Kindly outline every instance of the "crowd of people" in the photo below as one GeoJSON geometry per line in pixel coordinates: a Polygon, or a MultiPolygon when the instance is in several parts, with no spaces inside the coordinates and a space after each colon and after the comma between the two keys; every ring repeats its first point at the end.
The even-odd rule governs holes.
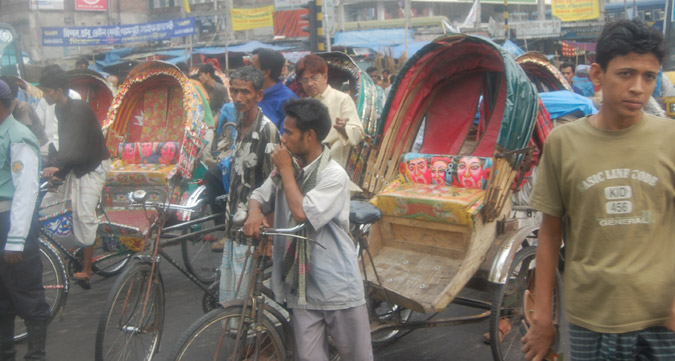
{"type": "MultiPolygon", "coordinates": [[[[555,273],[563,232],[566,236],[565,296],[573,360],[672,360],[675,356],[675,298],[671,217],[675,208],[675,147],[675,123],[642,112],[653,92],[665,52],[663,37],[638,22],[623,21],[606,26],[597,44],[597,61],[590,66],[591,85],[602,88],[602,106],[597,114],[557,128],[547,139],[530,204],[543,214],[537,253],[537,272],[531,328],[522,339],[527,360],[544,360],[555,338],[551,307],[555,273]]],[[[281,82],[285,60],[281,52],[257,48],[246,65],[229,75],[229,92],[210,62],[200,66],[196,85],[204,88],[214,120],[207,135],[208,170],[203,179],[212,213],[224,212],[225,236],[211,248],[222,253],[219,301],[224,302],[244,296],[252,271],[244,262],[248,248],[245,237],[259,237],[261,226],[285,227],[307,222],[307,235],[322,247],[293,241],[288,245],[277,238],[273,244],[272,288],[277,301],[290,307],[297,360],[328,360],[327,334],[331,336],[343,360],[373,360],[365,296],[354,244],[349,235],[349,200],[354,187],[344,169],[351,148],[359,144],[365,135],[353,98],[328,84],[328,65],[320,55],[309,54],[295,63],[295,75],[307,98],[300,98],[281,82]],[[219,147],[228,122],[235,128],[236,139],[224,148],[219,147]],[[224,209],[216,199],[227,196],[224,209]],[[244,235],[233,232],[243,225],[244,235]],[[236,226],[234,219],[246,219],[236,226]]],[[[73,229],[84,256],[83,269],[72,277],[82,285],[89,288],[92,252],[98,222],[95,210],[111,163],[100,126],[91,108],[70,89],[67,72],[57,66],[46,66],[38,83],[45,96],[35,110],[17,99],[17,84],[8,78],[0,79],[0,250],[0,361],[15,360],[13,334],[16,315],[25,320],[28,333],[28,360],[44,360],[49,310],[41,284],[41,269],[37,239],[37,205],[40,177],[64,181],[44,200],[71,199],[73,214],[73,229]]],[[[370,68],[366,72],[386,95],[391,89],[391,73],[370,68]]],[[[482,178],[469,173],[469,164],[478,163],[477,157],[463,157],[464,182],[474,187],[482,178]]],[[[575,65],[564,62],[559,68],[576,93],[586,92],[573,83],[575,65]]],[[[87,59],[79,59],[76,68],[88,68],[87,59]]],[[[444,172],[436,172],[434,179],[446,177],[444,172]]]]}

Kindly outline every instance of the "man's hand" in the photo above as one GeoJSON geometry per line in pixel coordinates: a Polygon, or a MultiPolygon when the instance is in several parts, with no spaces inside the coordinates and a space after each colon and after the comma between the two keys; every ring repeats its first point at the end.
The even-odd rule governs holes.
{"type": "Polygon", "coordinates": [[[11,265],[16,264],[22,261],[23,260],[21,251],[9,251],[5,250],[4,252],[4,256],[5,262],[11,265]]]}
{"type": "Polygon", "coordinates": [[[59,168],[55,167],[48,167],[43,169],[41,175],[43,176],[41,177],[49,178],[53,177],[55,173],[59,172],[59,168]]]}
{"type": "Polygon", "coordinates": [[[271,154],[271,159],[280,172],[283,170],[292,170],[292,161],[291,154],[285,146],[278,144],[271,154]]]}
{"type": "Polygon", "coordinates": [[[337,117],[335,123],[333,127],[341,134],[346,137],[347,137],[346,128],[345,130],[346,125],[349,120],[349,118],[341,118],[337,117]]]}
{"type": "Polygon", "coordinates": [[[556,331],[553,322],[549,320],[545,322],[539,322],[533,320],[532,324],[525,336],[521,338],[521,342],[525,345],[521,348],[525,356],[526,360],[533,361],[542,361],[547,355],[551,347],[555,343],[556,331]]]}
{"type": "Polygon", "coordinates": [[[255,211],[253,212],[249,212],[249,215],[244,225],[244,234],[248,237],[260,238],[261,226],[265,227],[269,227],[266,217],[259,211],[255,211]]]}

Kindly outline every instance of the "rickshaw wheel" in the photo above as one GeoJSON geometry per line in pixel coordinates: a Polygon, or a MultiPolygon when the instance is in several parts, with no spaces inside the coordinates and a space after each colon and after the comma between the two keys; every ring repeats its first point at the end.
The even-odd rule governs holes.
{"type": "MultiPolygon", "coordinates": [[[[490,343],[494,361],[515,361],[526,360],[521,350],[522,346],[521,339],[526,329],[520,325],[525,322],[524,305],[526,290],[532,292],[534,288],[534,279],[536,246],[529,246],[518,251],[509,270],[509,274],[506,282],[498,287],[492,304],[490,320],[490,343]]],[[[553,302],[553,315],[554,323],[558,324],[560,319],[561,291],[560,275],[556,273],[556,283],[554,287],[553,302]]]]}
{"type": "MultiPolygon", "coordinates": [[[[386,301],[382,300],[372,300],[372,308],[378,320],[372,322],[387,323],[395,323],[402,324],[408,322],[412,315],[412,311],[395,304],[393,305],[386,301]]],[[[408,332],[401,330],[385,330],[381,331],[375,331],[371,332],[371,343],[375,348],[384,346],[392,342],[405,335],[408,332]]]]}

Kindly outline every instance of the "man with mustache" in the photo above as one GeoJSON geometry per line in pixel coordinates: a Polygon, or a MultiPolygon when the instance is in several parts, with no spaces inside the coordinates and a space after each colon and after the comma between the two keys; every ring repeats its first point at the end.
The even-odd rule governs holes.
{"type": "Polygon", "coordinates": [[[346,166],[351,148],[359,144],[364,136],[364,130],[355,105],[350,96],[331,87],[328,83],[328,67],[326,61],[316,54],[311,54],[302,58],[296,65],[295,72],[304,92],[309,96],[322,102],[328,109],[332,124],[332,129],[322,142],[329,146],[332,158],[343,167],[346,166]]]}
{"type": "MultiPolygon", "coordinates": [[[[229,187],[228,200],[225,212],[225,221],[227,225],[226,240],[224,244],[220,283],[220,301],[231,300],[244,294],[245,290],[236,291],[238,280],[242,273],[250,274],[249,269],[242,269],[248,246],[239,244],[240,239],[229,233],[232,217],[240,211],[246,211],[248,199],[252,192],[265,181],[273,167],[270,156],[275,147],[280,141],[279,132],[274,124],[263,113],[258,104],[264,95],[263,86],[263,73],[251,65],[235,70],[230,79],[230,91],[235,108],[237,137],[235,141],[233,155],[229,162],[229,187]]],[[[211,167],[204,178],[207,189],[207,195],[211,201],[212,211],[216,212],[215,197],[223,193],[224,185],[221,170],[217,165],[211,167]]]]}

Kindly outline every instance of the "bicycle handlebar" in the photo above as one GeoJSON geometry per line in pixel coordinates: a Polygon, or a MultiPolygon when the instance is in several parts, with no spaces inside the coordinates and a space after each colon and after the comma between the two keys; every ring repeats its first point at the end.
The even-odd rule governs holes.
{"type": "MultiPolygon", "coordinates": [[[[261,227],[260,235],[264,237],[269,236],[282,236],[295,238],[300,239],[307,240],[319,246],[324,249],[326,249],[324,246],[308,237],[302,236],[296,233],[306,228],[309,223],[305,222],[289,228],[269,228],[261,227]]],[[[239,227],[235,232],[243,234],[243,227],[239,227]]]]}

